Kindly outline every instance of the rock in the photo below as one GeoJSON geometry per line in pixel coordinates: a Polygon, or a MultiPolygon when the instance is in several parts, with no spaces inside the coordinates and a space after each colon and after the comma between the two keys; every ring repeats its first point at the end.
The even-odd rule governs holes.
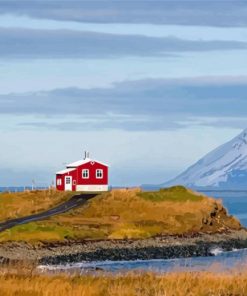
{"type": "Polygon", "coordinates": [[[0,243],[0,263],[15,261],[28,261],[32,260],[44,264],[60,264],[85,261],[123,260],[133,260],[164,259],[201,256],[212,256],[210,251],[214,248],[220,248],[225,251],[247,247],[247,231],[244,229],[230,232],[210,234],[200,233],[184,236],[164,236],[146,239],[130,240],[116,240],[86,241],[73,241],[50,243],[47,242],[39,245],[34,248],[25,243],[0,243]]]}

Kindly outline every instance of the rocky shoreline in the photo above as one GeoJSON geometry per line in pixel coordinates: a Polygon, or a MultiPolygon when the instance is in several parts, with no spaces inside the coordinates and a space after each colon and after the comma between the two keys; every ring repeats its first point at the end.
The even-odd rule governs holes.
{"type": "Polygon", "coordinates": [[[125,240],[77,241],[53,242],[43,242],[33,245],[23,242],[12,242],[0,243],[0,263],[28,261],[38,262],[40,264],[61,264],[84,261],[125,260],[129,260],[168,259],[185,257],[208,256],[212,256],[215,248],[219,248],[225,251],[230,251],[234,249],[238,249],[247,248],[247,231],[244,229],[236,231],[231,231],[223,233],[209,234],[200,233],[195,235],[181,236],[168,236],[134,240],[125,240]]]}

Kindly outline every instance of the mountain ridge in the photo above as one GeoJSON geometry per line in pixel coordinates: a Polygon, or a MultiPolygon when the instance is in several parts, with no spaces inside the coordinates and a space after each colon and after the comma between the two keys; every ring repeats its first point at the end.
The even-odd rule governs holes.
{"type": "Polygon", "coordinates": [[[247,129],[245,129],[237,136],[231,140],[221,145],[207,154],[176,177],[157,186],[158,187],[168,187],[176,185],[181,185],[193,188],[208,189],[206,188],[215,189],[247,189],[247,129]]]}

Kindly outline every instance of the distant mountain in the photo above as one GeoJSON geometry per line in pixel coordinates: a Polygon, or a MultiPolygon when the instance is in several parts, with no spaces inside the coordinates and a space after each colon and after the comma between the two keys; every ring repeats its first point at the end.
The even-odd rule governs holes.
{"type": "Polygon", "coordinates": [[[247,189],[247,129],[230,141],[224,144],[212,151],[175,178],[157,187],[166,187],[176,185],[184,185],[191,188],[212,189],[238,189],[240,190],[247,189]]]}

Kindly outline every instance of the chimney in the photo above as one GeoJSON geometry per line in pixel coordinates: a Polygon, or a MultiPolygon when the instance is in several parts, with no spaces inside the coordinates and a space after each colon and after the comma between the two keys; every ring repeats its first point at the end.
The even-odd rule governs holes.
{"type": "Polygon", "coordinates": [[[87,157],[87,151],[85,151],[84,154],[84,159],[88,158],[87,157]]]}

